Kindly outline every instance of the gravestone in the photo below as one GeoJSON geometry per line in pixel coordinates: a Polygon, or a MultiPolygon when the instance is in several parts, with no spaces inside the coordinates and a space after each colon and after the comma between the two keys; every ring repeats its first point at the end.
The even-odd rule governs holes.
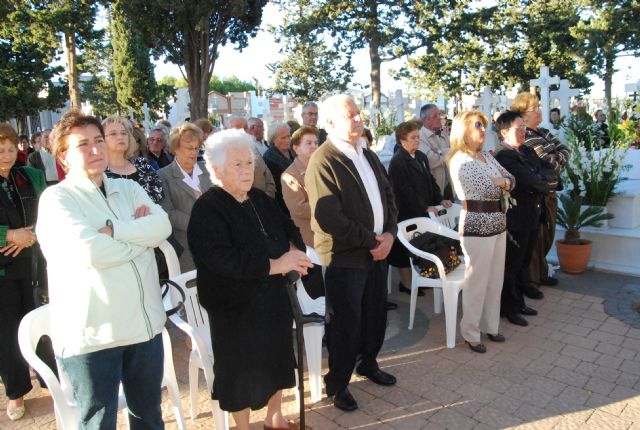
{"type": "Polygon", "coordinates": [[[570,101],[571,97],[580,96],[580,90],[571,88],[568,80],[562,79],[560,82],[558,90],[550,91],[550,99],[558,99],[560,103],[560,108],[561,116],[568,116],[570,109],[570,101]]]}
{"type": "Polygon", "coordinates": [[[550,130],[551,126],[549,119],[549,109],[550,105],[549,94],[550,85],[560,85],[560,78],[557,76],[550,77],[549,72],[549,67],[545,66],[540,68],[540,78],[530,80],[530,86],[538,86],[540,89],[540,93],[542,116],[542,123],[539,125],[550,130]]]}

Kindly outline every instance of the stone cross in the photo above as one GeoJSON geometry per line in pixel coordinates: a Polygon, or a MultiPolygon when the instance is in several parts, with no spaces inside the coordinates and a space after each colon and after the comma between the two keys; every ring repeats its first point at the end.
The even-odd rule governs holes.
{"type": "Polygon", "coordinates": [[[489,121],[489,123],[491,122],[492,110],[492,106],[494,101],[494,97],[490,86],[484,86],[481,96],[479,100],[480,106],[480,110],[485,114],[489,121]]]}
{"type": "Polygon", "coordinates": [[[415,117],[419,119],[420,117],[420,112],[421,108],[425,103],[420,99],[416,99],[415,102],[414,113],[415,111],[415,117]]]}
{"type": "Polygon", "coordinates": [[[549,119],[549,109],[550,105],[549,96],[549,91],[550,85],[556,85],[560,84],[560,78],[557,76],[550,77],[549,72],[549,68],[545,66],[540,68],[540,78],[530,80],[530,86],[540,86],[542,118],[541,126],[545,128],[552,128],[549,119]]]}
{"type": "Polygon", "coordinates": [[[145,130],[149,130],[150,122],[149,110],[148,105],[149,104],[145,103],[143,105],[144,122],[143,124],[145,128],[145,130]]]}
{"type": "Polygon", "coordinates": [[[560,106],[561,116],[567,116],[570,110],[570,106],[569,102],[571,97],[580,95],[580,90],[570,88],[568,79],[561,79],[558,90],[550,91],[550,99],[558,99],[560,102],[560,106]]]}
{"type": "Polygon", "coordinates": [[[395,96],[394,99],[396,115],[395,121],[396,125],[401,124],[404,120],[404,103],[405,101],[403,97],[402,90],[398,88],[395,92],[395,96]]]}
{"type": "Polygon", "coordinates": [[[289,108],[289,104],[287,95],[282,97],[283,118],[283,122],[285,122],[286,123],[289,119],[290,121],[289,108]]]}
{"type": "Polygon", "coordinates": [[[636,99],[638,94],[638,90],[640,90],[640,80],[639,80],[635,83],[631,83],[625,84],[625,92],[627,93],[631,93],[634,102],[636,102],[636,99]]]}

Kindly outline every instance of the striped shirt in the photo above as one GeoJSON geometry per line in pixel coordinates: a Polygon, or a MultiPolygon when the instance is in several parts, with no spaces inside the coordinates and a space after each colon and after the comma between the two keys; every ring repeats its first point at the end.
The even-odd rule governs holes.
{"type": "Polygon", "coordinates": [[[569,160],[570,156],[570,150],[563,144],[547,129],[540,127],[535,130],[530,128],[526,128],[525,145],[534,150],[537,156],[541,159],[550,162],[559,175],[569,160]],[[556,155],[555,159],[551,157],[552,153],[556,155]]]}

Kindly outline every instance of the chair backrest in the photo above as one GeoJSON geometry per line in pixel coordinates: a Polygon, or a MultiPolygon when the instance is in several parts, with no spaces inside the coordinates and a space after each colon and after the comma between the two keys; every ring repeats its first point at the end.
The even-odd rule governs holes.
{"type": "Polygon", "coordinates": [[[36,348],[39,341],[42,336],[46,335],[50,336],[50,322],[49,305],[44,305],[28,313],[22,320],[19,327],[18,337],[19,345],[22,354],[27,362],[42,378],[45,382],[53,399],[57,417],[63,429],[77,429],[79,422],[79,414],[77,408],[72,406],[72,395],[69,386],[62,385],[53,372],[36,354],[36,348]]]}
{"type": "Polygon", "coordinates": [[[186,285],[197,278],[197,271],[193,270],[181,274],[171,279],[179,285],[180,285],[185,293],[186,299],[184,305],[184,309],[187,319],[187,323],[196,330],[201,338],[205,341],[208,353],[212,356],[212,351],[210,327],[208,315],[205,309],[200,305],[196,286],[187,287],[186,285]]]}
{"type": "Polygon", "coordinates": [[[445,208],[440,205],[435,207],[440,211],[443,210],[447,212],[442,215],[437,215],[429,211],[429,216],[432,220],[437,221],[442,224],[454,230],[458,230],[459,220],[462,207],[460,204],[455,203],[449,208],[445,208]]]}
{"type": "Polygon", "coordinates": [[[410,245],[409,241],[413,238],[416,233],[430,232],[447,237],[458,240],[460,239],[459,233],[451,228],[429,218],[423,217],[418,217],[403,221],[398,224],[398,238],[405,246],[410,245]]]}
{"type": "Polygon", "coordinates": [[[179,259],[173,247],[169,242],[165,240],[159,247],[164,254],[168,270],[168,274],[170,279],[172,279],[180,274],[181,272],[179,261],[179,259]]]}

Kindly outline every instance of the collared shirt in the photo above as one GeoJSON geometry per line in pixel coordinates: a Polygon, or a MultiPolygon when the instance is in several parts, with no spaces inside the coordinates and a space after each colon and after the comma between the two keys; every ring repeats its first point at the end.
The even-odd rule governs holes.
{"type": "Polygon", "coordinates": [[[254,145],[262,157],[267,150],[268,148],[268,145],[263,141],[258,141],[254,136],[254,145]]]}
{"type": "Polygon", "coordinates": [[[383,233],[384,221],[384,210],[380,193],[380,189],[376,177],[372,168],[365,156],[363,150],[366,146],[366,140],[360,139],[355,147],[348,142],[334,136],[330,136],[332,142],[336,147],[339,150],[353,162],[360,177],[365,187],[365,190],[372,208],[374,219],[374,232],[379,235],[383,233]]]}
{"type": "Polygon", "coordinates": [[[200,188],[200,182],[199,177],[202,173],[201,169],[197,163],[193,166],[192,174],[191,175],[184,170],[176,160],[176,163],[180,169],[183,175],[183,181],[190,187],[196,191],[198,196],[202,192],[200,188]]]}
{"type": "Polygon", "coordinates": [[[59,179],[55,158],[48,151],[43,148],[40,149],[40,154],[45,170],[45,177],[47,182],[58,181],[59,179]]]}

